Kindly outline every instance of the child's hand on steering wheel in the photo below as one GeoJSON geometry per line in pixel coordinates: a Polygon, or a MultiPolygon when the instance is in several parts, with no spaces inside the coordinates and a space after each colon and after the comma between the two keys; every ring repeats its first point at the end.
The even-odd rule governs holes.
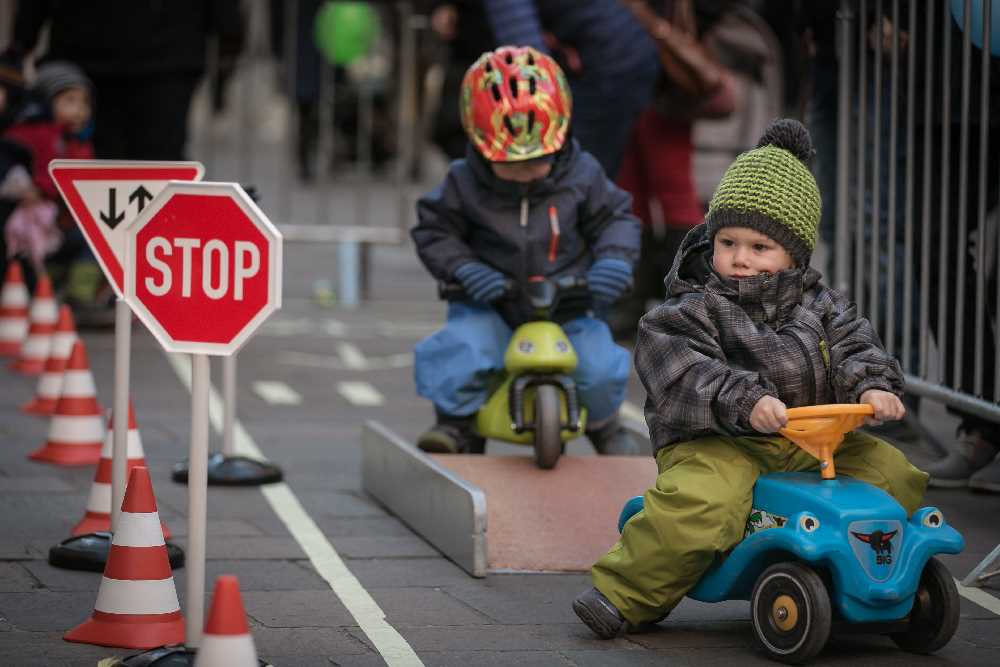
{"type": "Polygon", "coordinates": [[[752,410],[749,419],[751,426],[760,433],[774,433],[787,424],[786,404],[773,396],[765,395],[757,401],[752,410]]]}
{"type": "Polygon", "coordinates": [[[874,416],[866,419],[866,424],[878,426],[884,421],[902,419],[906,412],[904,405],[895,394],[883,390],[871,389],[862,393],[858,403],[871,405],[874,410],[874,416]]]}

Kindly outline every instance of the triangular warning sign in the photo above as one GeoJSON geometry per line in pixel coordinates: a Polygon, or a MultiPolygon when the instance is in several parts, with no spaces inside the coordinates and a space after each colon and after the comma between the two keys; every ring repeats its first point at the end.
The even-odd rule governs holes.
{"type": "Polygon", "coordinates": [[[196,162],[128,161],[110,160],[52,160],[49,165],[49,171],[66,204],[118,296],[124,295],[124,276],[125,228],[158,193],[172,180],[199,181],[204,173],[203,164],[196,162]]]}

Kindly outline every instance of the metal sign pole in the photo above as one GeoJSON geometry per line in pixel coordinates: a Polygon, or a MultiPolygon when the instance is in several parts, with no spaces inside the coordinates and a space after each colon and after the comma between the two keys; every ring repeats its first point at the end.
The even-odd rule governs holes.
{"type": "Polygon", "coordinates": [[[188,486],[188,546],[186,599],[187,605],[185,633],[185,645],[189,648],[196,648],[200,645],[204,621],[204,610],[207,496],[207,466],[209,431],[208,401],[210,380],[209,359],[206,354],[192,354],[192,412],[188,486]]]}
{"type": "Polygon", "coordinates": [[[127,462],[127,439],[129,419],[130,349],[131,329],[131,311],[125,299],[118,297],[115,306],[115,361],[113,409],[111,531],[116,532],[126,486],[127,462]]]}
{"type": "Polygon", "coordinates": [[[222,452],[225,457],[232,457],[235,453],[234,433],[237,367],[236,363],[237,357],[237,352],[229,356],[223,357],[223,382],[224,416],[223,441],[222,452]]]}

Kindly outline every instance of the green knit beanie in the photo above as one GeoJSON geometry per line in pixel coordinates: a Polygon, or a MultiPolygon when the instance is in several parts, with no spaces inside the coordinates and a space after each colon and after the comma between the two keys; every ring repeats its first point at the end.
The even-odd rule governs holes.
{"type": "Polygon", "coordinates": [[[766,235],[784,247],[799,266],[806,266],[815,247],[821,211],[821,198],[815,179],[808,168],[815,154],[808,131],[800,122],[790,119],[777,119],[769,125],[755,148],[739,155],[726,171],[710,203],[706,221],[709,238],[713,240],[719,229],[728,226],[748,227],[766,235]]]}

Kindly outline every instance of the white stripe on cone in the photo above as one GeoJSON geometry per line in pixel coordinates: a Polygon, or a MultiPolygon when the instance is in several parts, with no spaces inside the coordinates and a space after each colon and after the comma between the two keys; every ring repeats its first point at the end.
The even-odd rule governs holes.
{"type": "Polygon", "coordinates": [[[146,513],[123,512],[119,516],[119,523],[112,539],[112,544],[127,547],[150,547],[161,546],[165,544],[161,524],[158,516],[158,512],[146,513]]]}
{"type": "Polygon", "coordinates": [[[90,398],[96,396],[96,389],[91,371],[88,368],[83,370],[69,370],[65,371],[63,377],[62,396],[74,398],[90,398]]]}
{"type": "Polygon", "coordinates": [[[92,483],[86,507],[86,511],[108,515],[112,504],[112,491],[110,483],[95,482],[92,483]]]}
{"type": "Polygon", "coordinates": [[[13,284],[9,283],[5,284],[0,292],[0,305],[9,308],[23,308],[28,306],[30,299],[27,289],[23,282],[13,284]]]}
{"type": "Polygon", "coordinates": [[[13,318],[5,317],[0,317],[0,341],[22,341],[26,338],[29,328],[29,323],[26,317],[13,318]]]}
{"type": "Polygon", "coordinates": [[[44,361],[48,356],[51,345],[51,333],[29,335],[25,340],[22,347],[21,359],[28,361],[40,359],[44,361]]]}
{"type": "MultiPolygon", "coordinates": [[[[127,446],[126,457],[130,462],[137,459],[144,459],[144,450],[142,444],[140,433],[137,429],[128,429],[126,440],[127,446]]],[[[108,425],[100,454],[101,459],[113,459],[113,429],[111,424],[108,425]]]]}
{"type": "Polygon", "coordinates": [[[68,416],[55,414],[51,419],[48,441],[61,444],[95,444],[103,441],[105,434],[103,419],[98,415],[68,416]]]}
{"type": "MultiPolygon", "coordinates": [[[[165,614],[179,611],[179,604],[173,578],[158,580],[121,580],[102,577],[99,593],[94,607],[95,611],[116,614],[131,614],[140,615],[165,614]]],[[[122,513],[121,517],[125,517],[128,513],[122,513]]]]}
{"type": "Polygon", "coordinates": [[[202,638],[202,643],[197,652],[194,667],[225,667],[248,666],[252,667],[258,665],[258,659],[254,644],[250,635],[224,636],[205,633],[202,638]]]}
{"type": "Polygon", "coordinates": [[[58,399],[60,395],[63,377],[63,373],[59,372],[45,372],[41,375],[36,391],[36,397],[40,399],[58,399]]]}
{"type": "Polygon", "coordinates": [[[51,356],[60,359],[64,359],[68,360],[74,343],[77,339],[77,334],[72,331],[58,331],[52,335],[52,347],[51,356]]]}
{"type": "Polygon", "coordinates": [[[58,320],[58,308],[54,299],[50,298],[37,298],[32,304],[29,311],[29,320],[32,322],[42,323],[55,325],[58,320]]]}

